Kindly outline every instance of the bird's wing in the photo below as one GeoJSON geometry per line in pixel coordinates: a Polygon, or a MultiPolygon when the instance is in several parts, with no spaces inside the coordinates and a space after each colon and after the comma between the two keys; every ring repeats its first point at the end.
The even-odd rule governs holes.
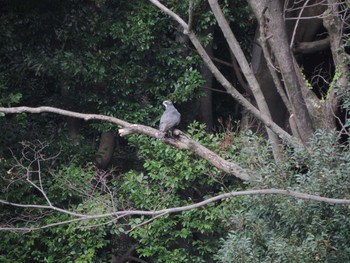
{"type": "Polygon", "coordinates": [[[163,132],[166,132],[174,127],[179,124],[180,120],[180,113],[176,110],[173,110],[169,111],[165,111],[162,116],[160,121],[159,130],[163,132]]]}

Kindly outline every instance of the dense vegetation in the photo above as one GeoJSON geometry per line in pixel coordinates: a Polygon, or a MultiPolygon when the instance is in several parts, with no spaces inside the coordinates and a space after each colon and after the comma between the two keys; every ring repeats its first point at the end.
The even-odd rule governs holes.
{"type": "MultiPolygon", "coordinates": [[[[182,114],[181,130],[196,142],[212,151],[220,157],[238,165],[249,172],[250,181],[243,181],[188,150],[178,149],[157,138],[140,133],[120,138],[117,126],[111,123],[94,121],[85,122],[63,116],[46,113],[36,115],[23,112],[15,115],[0,113],[0,262],[135,262],[350,262],[350,209],[348,205],[337,205],[277,195],[260,195],[229,198],[198,208],[176,213],[166,213],[152,217],[144,215],[104,216],[78,220],[81,214],[92,216],[131,210],[152,211],[190,205],[227,192],[249,189],[285,189],[326,197],[350,199],[350,158],[349,143],[350,81],[348,75],[345,86],[341,86],[342,71],[338,64],[332,62],[321,70],[327,71],[328,85],[304,80],[320,99],[322,108],[334,89],[339,106],[336,113],[337,125],[328,129],[318,124],[322,117],[312,119],[314,133],[297,146],[281,139],[278,159],[273,140],[242,107],[232,100],[231,93],[214,80],[212,84],[213,130],[198,121],[199,101],[208,94],[204,86],[209,83],[201,58],[193,45],[183,38],[182,28],[148,1],[104,0],[87,1],[79,0],[59,0],[21,1],[3,1],[0,11],[0,107],[29,106],[34,107],[46,105],[83,113],[93,113],[114,116],[125,121],[156,127],[163,109],[161,102],[166,99],[172,99],[182,114]],[[113,148],[109,157],[105,155],[107,145],[113,148]]],[[[193,27],[200,40],[218,64],[221,71],[243,94],[246,88],[239,73],[233,74],[235,59],[229,63],[231,55],[207,3],[193,1],[195,8],[193,27]]],[[[247,57],[251,60],[253,55],[251,51],[256,23],[253,13],[245,1],[222,1],[222,8],[247,57]]],[[[188,16],[188,2],[163,1],[182,17],[188,16]]],[[[343,30],[341,49],[346,53],[350,47],[348,31],[343,30]]],[[[301,62],[307,79],[310,63],[305,59],[301,62]]],[[[347,18],[349,6],[344,6],[341,14],[347,18]]],[[[348,57],[344,56],[341,63],[349,65],[348,57]]],[[[290,128],[283,128],[298,139],[290,128]]],[[[331,51],[322,51],[326,57],[331,51]]]]}

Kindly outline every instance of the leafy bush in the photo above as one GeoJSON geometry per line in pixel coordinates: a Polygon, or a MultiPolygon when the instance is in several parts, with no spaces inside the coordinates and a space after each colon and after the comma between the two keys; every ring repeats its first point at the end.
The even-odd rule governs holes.
{"type": "MultiPolygon", "coordinates": [[[[333,205],[311,201],[300,200],[282,196],[256,196],[245,198],[240,211],[233,216],[231,220],[233,229],[222,242],[217,256],[218,262],[350,262],[350,211],[348,206],[343,205],[333,205]]],[[[350,154],[347,148],[337,144],[337,136],[336,132],[328,133],[318,131],[312,139],[309,151],[302,149],[296,149],[288,155],[284,164],[280,168],[272,163],[264,167],[255,169],[256,179],[250,183],[250,187],[262,189],[267,188],[282,188],[334,198],[350,198],[350,154]]]]}
{"type": "MultiPolygon", "coordinates": [[[[103,224],[107,219],[76,222],[68,215],[47,210],[38,210],[31,208],[18,208],[2,205],[2,211],[0,218],[5,227],[22,228],[28,228],[23,234],[8,232],[2,232],[1,236],[0,257],[0,262],[58,262],[107,262],[109,254],[101,253],[109,244],[109,240],[105,237],[112,232],[116,235],[115,226],[107,226],[103,224]],[[51,226],[41,229],[34,229],[41,226],[51,226]],[[101,224],[100,228],[95,226],[101,224]]],[[[84,167],[80,167],[73,162],[69,166],[64,166],[56,172],[51,171],[49,164],[42,162],[40,166],[30,160],[29,148],[24,148],[29,166],[19,166],[7,171],[7,177],[1,177],[0,197],[15,202],[26,204],[48,205],[43,195],[39,190],[41,186],[54,206],[80,213],[100,214],[110,207],[110,200],[99,191],[94,189],[94,179],[96,175],[93,165],[88,164],[84,167]],[[28,169],[27,179],[23,175],[23,169],[28,169]],[[40,167],[40,169],[34,171],[34,167],[40,167]]],[[[45,151],[35,150],[36,157],[45,155],[45,151]]],[[[35,149],[32,143],[30,149],[35,149]]]]}
{"type": "MultiPolygon", "coordinates": [[[[133,170],[124,175],[123,183],[119,190],[123,193],[124,203],[128,203],[135,209],[154,210],[187,205],[206,199],[216,194],[238,186],[237,181],[229,175],[224,174],[201,159],[186,151],[181,151],[164,144],[158,140],[141,136],[135,136],[129,140],[139,151],[139,156],[143,162],[143,168],[139,171],[133,170]]],[[[210,205],[199,209],[184,212],[177,214],[165,215],[143,226],[149,219],[143,217],[132,220],[132,227],[136,228],[130,233],[139,243],[137,250],[142,257],[151,257],[156,262],[205,262],[212,257],[218,248],[220,238],[224,233],[232,207],[239,206],[239,201],[235,200],[210,205]]],[[[189,131],[191,137],[210,148],[216,148],[220,142],[220,138],[216,136],[205,134],[205,126],[195,123],[190,126],[189,131]]]]}

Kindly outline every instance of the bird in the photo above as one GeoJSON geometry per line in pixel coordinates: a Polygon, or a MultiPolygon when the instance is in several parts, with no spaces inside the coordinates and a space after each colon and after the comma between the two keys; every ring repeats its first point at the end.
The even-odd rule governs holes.
{"type": "Polygon", "coordinates": [[[161,103],[165,106],[165,110],[161,117],[159,126],[159,130],[162,134],[163,138],[167,132],[172,130],[179,124],[181,119],[181,115],[170,100],[166,100],[161,103]]]}

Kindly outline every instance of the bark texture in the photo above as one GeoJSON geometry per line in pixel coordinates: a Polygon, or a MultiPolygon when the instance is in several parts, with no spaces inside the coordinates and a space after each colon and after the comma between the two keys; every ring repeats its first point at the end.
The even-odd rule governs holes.
{"type": "MultiPolygon", "coordinates": [[[[212,97],[212,89],[211,91],[213,80],[213,76],[209,68],[203,63],[200,69],[200,71],[205,81],[205,83],[203,86],[203,91],[204,95],[199,98],[199,115],[198,117],[200,122],[205,123],[207,131],[212,131],[213,127],[213,120],[212,97]]],[[[205,49],[209,56],[212,56],[213,52],[212,51],[212,42],[210,42],[205,48],[205,49]]],[[[209,29],[205,34],[211,33],[213,32],[213,28],[211,26],[209,29]]]]}
{"type": "Polygon", "coordinates": [[[102,169],[107,169],[112,159],[115,147],[115,133],[111,131],[107,131],[109,132],[102,132],[101,134],[100,141],[97,153],[95,158],[97,166],[102,169]]]}

